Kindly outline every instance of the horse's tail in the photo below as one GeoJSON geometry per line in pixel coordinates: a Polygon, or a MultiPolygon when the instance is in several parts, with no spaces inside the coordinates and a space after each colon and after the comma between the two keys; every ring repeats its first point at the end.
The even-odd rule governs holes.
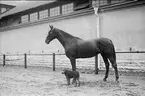
{"type": "Polygon", "coordinates": [[[116,62],[116,54],[115,49],[113,44],[113,56],[116,62]]]}
{"type": "Polygon", "coordinates": [[[112,52],[113,50],[113,56],[116,62],[116,54],[114,45],[112,41],[111,40],[113,49],[112,52]]]}

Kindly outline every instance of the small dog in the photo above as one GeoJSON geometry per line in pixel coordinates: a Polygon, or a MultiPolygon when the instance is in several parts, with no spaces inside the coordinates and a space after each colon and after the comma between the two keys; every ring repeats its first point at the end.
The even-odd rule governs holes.
{"type": "Polygon", "coordinates": [[[77,82],[79,87],[80,85],[80,80],[79,82],[80,75],[78,71],[71,71],[66,69],[64,70],[63,70],[62,74],[64,74],[67,80],[67,85],[70,85],[70,79],[73,78],[72,84],[75,83],[75,88],[77,86],[77,82]]]}

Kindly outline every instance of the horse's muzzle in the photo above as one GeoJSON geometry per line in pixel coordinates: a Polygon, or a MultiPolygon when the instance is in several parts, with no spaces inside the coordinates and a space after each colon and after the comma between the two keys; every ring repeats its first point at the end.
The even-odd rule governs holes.
{"type": "Polygon", "coordinates": [[[45,43],[48,44],[49,44],[50,41],[49,40],[45,40],[45,43]]]}

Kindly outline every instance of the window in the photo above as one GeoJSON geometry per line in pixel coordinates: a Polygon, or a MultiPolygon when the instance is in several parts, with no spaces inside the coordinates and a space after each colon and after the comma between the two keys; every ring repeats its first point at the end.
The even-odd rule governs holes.
{"type": "Polygon", "coordinates": [[[69,3],[71,4],[66,4],[62,6],[62,14],[65,14],[73,12],[73,3],[69,3]]]}
{"type": "Polygon", "coordinates": [[[46,9],[47,10],[40,11],[39,14],[39,19],[47,18],[48,16],[48,10],[46,9]]]}
{"type": "Polygon", "coordinates": [[[92,3],[92,5],[93,7],[98,6],[107,5],[107,0],[93,0],[92,3]]]}
{"type": "Polygon", "coordinates": [[[94,0],[92,1],[92,5],[93,7],[97,6],[98,8],[99,4],[99,0],[94,0]]]}
{"type": "Polygon", "coordinates": [[[106,5],[111,3],[112,4],[124,2],[129,0],[92,0],[92,5],[93,7],[98,6],[106,5]]]}
{"type": "Polygon", "coordinates": [[[21,23],[29,22],[28,21],[28,15],[25,15],[21,17],[21,23]]]}
{"type": "Polygon", "coordinates": [[[34,21],[38,20],[38,13],[36,12],[31,14],[30,15],[30,21],[34,21]]]}
{"type": "Polygon", "coordinates": [[[118,3],[123,2],[128,0],[111,0],[111,3],[118,3]]]}
{"type": "Polygon", "coordinates": [[[105,5],[107,5],[107,0],[100,0],[100,6],[105,5]]]}
{"type": "Polygon", "coordinates": [[[60,7],[58,6],[59,7],[51,8],[50,11],[50,17],[60,15],[60,7]]]}
{"type": "Polygon", "coordinates": [[[2,13],[6,11],[6,8],[1,8],[1,13],[2,13]]]}

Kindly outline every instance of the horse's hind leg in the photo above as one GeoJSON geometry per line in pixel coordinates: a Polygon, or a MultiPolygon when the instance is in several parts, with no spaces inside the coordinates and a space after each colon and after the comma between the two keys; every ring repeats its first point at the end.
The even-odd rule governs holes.
{"type": "Polygon", "coordinates": [[[106,81],[108,77],[109,71],[109,64],[108,59],[104,56],[102,54],[103,59],[105,63],[106,70],[104,79],[102,80],[106,81]]]}
{"type": "Polygon", "coordinates": [[[112,63],[112,67],[113,67],[115,71],[116,81],[118,82],[119,77],[118,73],[117,64],[115,59],[112,55],[111,57],[109,57],[110,62],[112,63]]]}

